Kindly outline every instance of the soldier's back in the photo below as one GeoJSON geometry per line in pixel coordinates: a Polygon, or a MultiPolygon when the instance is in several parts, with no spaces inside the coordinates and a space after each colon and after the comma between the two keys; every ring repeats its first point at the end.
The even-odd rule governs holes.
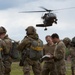
{"type": "Polygon", "coordinates": [[[3,62],[2,59],[3,61],[2,54],[3,50],[5,49],[5,45],[4,41],[0,39],[0,75],[4,75],[4,67],[3,62]]]}
{"type": "Polygon", "coordinates": [[[7,48],[6,54],[10,54],[9,53],[12,48],[12,43],[10,38],[6,37],[3,39],[6,44],[7,48]]]}

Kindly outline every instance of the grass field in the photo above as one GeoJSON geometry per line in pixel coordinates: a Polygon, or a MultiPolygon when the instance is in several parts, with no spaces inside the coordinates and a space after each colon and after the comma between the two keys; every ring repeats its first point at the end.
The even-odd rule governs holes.
{"type": "Polygon", "coordinates": [[[23,67],[19,67],[18,63],[19,64],[18,62],[13,62],[11,67],[12,67],[11,71],[11,75],[23,75],[22,68],[23,67]]]}
{"type": "MultiPolygon", "coordinates": [[[[19,66],[19,62],[13,62],[11,68],[12,66],[11,73],[10,75],[23,75],[23,71],[22,67],[19,66]]],[[[30,71],[31,75],[33,75],[33,74],[32,70],[31,73],[30,71]]]]}
{"type": "MultiPolygon", "coordinates": [[[[11,75],[23,75],[22,67],[20,67],[18,62],[13,62],[12,64],[12,68],[11,75]]],[[[66,75],[71,75],[70,62],[67,62],[66,64],[67,68],[66,75]]],[[[31,70],[31,75],[33,75],[33,72],[31,70]]]]}

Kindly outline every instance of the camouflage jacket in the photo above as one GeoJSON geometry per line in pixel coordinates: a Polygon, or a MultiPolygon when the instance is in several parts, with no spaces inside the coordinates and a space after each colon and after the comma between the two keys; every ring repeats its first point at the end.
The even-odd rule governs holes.
{"type": "Polygon", "coordinates": [[[19,45],[18,48],[19,51],[23,51],[25,48],[30,47],[31,42],[30,41],[26,36],[19,45]]]}
{"type": "Polygon", "coordinates": [[[69,49],[70,51],[71,58],[74,58],[75,61],[75,47],[72,47],[69,49]]]}
{"type": "MultiPolygon", "coordinates": [[[[43,53],[44,55],[49,54],[53,56],[54,54],[55,49],[56,45],[51,45],[45,44],[43,49],[43,53]]],[[[54,59],[49,59],[51,60],[45,61],[48,62],[54,62],[54,59]]]]}
{"type": "Polygon", "coordinates": [[[1,39],[0,40],[0,58],[3,58],[1,57],[5,54],[4,53],[7,49],[6,43],[1,39]]]}
{"type": "Polygon", "coordinates": [[[65,59],[65,55],[66,49],[65,51],[66,48],[63,42],[61,40],[59,43],[58,41],[56,48],[54,52],[54,56],[57,60],[61,60],[65,59]]]}
{"type": "Polygon", "coordinates": [[[11,49],[12,49],[12,43],[9,37],[6,35],[3,40],[6,44],[7,48],[7,50],[5,50],[4,54],[9,54],[11,49]]]}

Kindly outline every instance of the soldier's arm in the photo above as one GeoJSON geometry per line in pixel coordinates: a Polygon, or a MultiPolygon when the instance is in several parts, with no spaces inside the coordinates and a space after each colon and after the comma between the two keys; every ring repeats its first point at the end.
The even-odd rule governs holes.
{"type": "Polygon", "coordinates": [[[55,57],[57,60],[60,60],[64,58],[65,56],[65,46],[61,44],[58,48],[58,52],[57,50],[55,57]]]}
{"type": "Polygon", "coordinates": [[[8,50],[9,52],[12,48],[12,42],[9,38],[5,38],[7,39],[4,39],[5,44],[6,43],[8,50]]]}
{"type": "Polygon", "coordinates": [[[8,49],[5,42],[2,40],[2,44],[1,45],[3,49],[4,54],[7,54],[8,49]]]}
{"type": "Polygon", "coordinates": [[[11,51],[12,47],[12,43],[11,39],[8,39],[9,48],[11,51]]]}
{"type": "Polygon", "coordinates": [[[21,51],[25,49],[26,47],[30,45],[30,41],[26,39],[24,39],[18,46],[18,50],[21,51]]]}
{"type": "Polygon", "coordinates": [[[45,55],[45,45],[43,45],[43,55],[45,55]]]}
{"type": "Polygon", "coordinates": [[[75,57],[75,48],[73,47],[72,47],[69,49],[70,53],[71,54],[69,54],[71,58],[74,57],[75,57]]]}

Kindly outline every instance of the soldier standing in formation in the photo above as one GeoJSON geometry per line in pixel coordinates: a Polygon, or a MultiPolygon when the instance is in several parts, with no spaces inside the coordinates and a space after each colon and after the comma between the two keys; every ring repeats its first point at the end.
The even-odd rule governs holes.
{"type": "Polygon", "coordinates": [[[73,37],[71,42],[71,46],[69,50],[70,50],[71,62],[71,67],[72,75],[75,75],[75,37],[73,37]]]}
{"type": "Polygon", "coordinates": [[[60,40],[58,34],[54,33],[53,35],[52,33],[52,37],[51,35],[53,42],[57,44],[56,48],[54,52],[54,57],[56,65],[56,70],[58,75],[65,75],[66,73],[65,58],[65,46],[63,42],[61,41],[60,40]]]}
{"type": "Polygon", "coordinates": [[[2,27],[0,27],[0,75],[4,75],[5,71],[5,69],[3,61],[3,57],[4,53],[7,49],[5,42],[2,40],[4,32],[5,34],[6,32],[6,30],[2,27]]]}
{"type": "Polygon", "coordinates": [[[64,44],[65,44],[66,48],[65,60],[68,60],[70,57],[70,51],[71,43],[71,39],[67,37],[66,36],[63,40],[64,44]]]}
{"type": "Polygon", "coordinates": [[[33,26],[30,26],[26,29],[26,33],[27,34],[18,47],[19,51],[24,52],[23,54],[23,59],[22,60],[23,60],[23,72],[24,72],[24,75],[30,75],[30,66],[32,66],[32,68],[34,75],[40,75],[41,74],[41,66],[40,66],[40,63],[39,60],[41,58],[43,53],[42,52],[43,51],[43,42],[39,38],[38,34],[36,33],[36,29],[33,26]],[[25,51],[25,52],[24,51],[25,51]]]}
{"type": "Polygon", "coordinates": [[[10,75],[11,69],[12,59],[10,53],[11,48],[12,50],[12,43],[9,37],[7,36],[9,35],[5,35],[4,39],[3,39],[6,44],[8,50],[6,52],[3,57],[4,57],[4,61],[2,62],[4,62],[5,70],[5,74],[3,75],[10,75]]]}
{"type": "MultiPolygon", "coordinates": [[[[48,74],[52,75],[56,75],[55,67],[55,63],[53,58],[50,59],[46,60],[45,60],[42,71],[42,75],[50,75],[48,74]]],[[[47,44],[44,45],[44,50],[43,48],[44,54],[45,55],[49,55],[53,57],[54,52],[56,45],[54,45],[54,43],[52,41],[51,36],[48,35],[45,37],[47,44]]]]}
{"type": "MultiPolygon", "coordinates": [[[[47,54],[51,54],[49,55],[53,57],[49,60],[48,61],[46,60],[43,67],[42,74],[43,75],[49,75],[49,72],[52,75],[56,75],[54,74],[61,75],[65,75],[66,73],[65,58],[65,46],[63,42],[61,41],[60,40],[58,34],[54,33],[56,34],[52,34],[51,38],[50,36],[46,36],[46,39],[47,43],[48,44],[44,45],[44,49],[43,46],[43,42],[39,39],[38,33],[37,35],[36,30],[33,26],[29,26],[26,30],[26,35],[20,44],[19,43],[18,50],[22,52],[23,56],[22,54],[23,58],[23,69],[24,75],[30,75],[30,67],[31,65],[34,73],[34,75],[41,75],[41,66],[39,61],[43,54],[43,48],[44,50],[44,54],[46,55],[47,54]],[[56,45],[52,44],[54,43],[58,43],[56,45]],[[56,64],[56,68],[55,70],[55,66],[56,64]],[[57,70],[57,74],[56,72],[57,70]]],[[[7,31],[6,30],[4,27],[0,27],[0,75],[10,75],[11,69],[11,62],[10,51],[12,47],[12,44],[10,38],[8,38],[8,36],[6,34],[7,31]]],[[[74,50],[74,46],[72,47],[71,47],[70,51],[74,50]]]]}
{"type": "Polygon", "coordinates": [[[10,51],[12,47],[12,43],[10,39],[9,39],[7,34],[6,36],[6,32],[7,32],[5,28],[4,27],[0,27],[0,30],[4,31],[1,35],[1,39],[5,42],[7,49],[8,50],[4,50],[3,53],[2,57],[3,59],[4,66],[5,70],[4,75],[10,75],[11,69],[11,65],[12,59],[11,61],[10,51]]]}
{"type": "MultiPolygon", "coordinates": [[[[71,67],[72,75],[75,75],[75,71],[74,73],[75,67],[75,37],[71,39],[73,40],[70,40],[70,39],[66,37],[66,38],[63,39],[63,41],[65,44],[68,51],[68,55],[66,55],[70,58],[71,56],[71,67]]],[[[66,53],[67,53],[67,52],[66,51],[66,53]]],[[[67,58],[67,57],[66,56],[66,58],[67,58]]]]}

